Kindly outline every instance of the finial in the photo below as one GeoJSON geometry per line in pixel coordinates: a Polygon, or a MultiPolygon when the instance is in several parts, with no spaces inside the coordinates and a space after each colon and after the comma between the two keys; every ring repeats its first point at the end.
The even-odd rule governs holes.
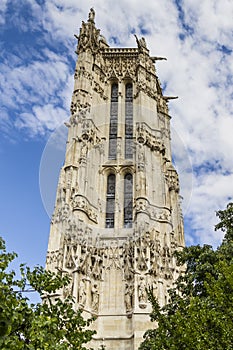
{"type": "Polygon", "coordinates": [[[144,50],[148,51],[146,43],[145,38],[143,37],[140,39],[139,40],[136,34],[133,35],[135,36],[139,51],[144,51],[144,50]]]}
{"type": "Polygon", "coordinates": [[[95,16],[95,12],[93,8],[91,8],[88,16],[88,22],[90,22],[94,23],[95,16]]]}

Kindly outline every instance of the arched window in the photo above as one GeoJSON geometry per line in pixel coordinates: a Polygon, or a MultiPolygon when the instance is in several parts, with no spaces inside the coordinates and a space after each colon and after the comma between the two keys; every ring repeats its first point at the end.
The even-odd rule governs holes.
{"type": "Polygon", "coordinates": [[[127,83],[125,89],[125,158],[130,160],[133,156],[133,88],[132,83],[127,83]]]}
{"type": "Polygon", "coordinates": [[[129,173],[125,175],[124,180],[124,227],[128,228],[132,227],[133,215],[133,179],[131,174],[129,173]]]}
{"type": "Polygon", "coordinates": [[[114,226],[115,207],[115,176],[114,174],[110,174],[107,179],[107,185],[106,204],[106,228],[113,228],[114,226]]]}
{"type": "Polygon", "coordinates": [[[111,93],[111,98],[110,117],[109,137],[109,158],[112,159],[116,159],[117,139],[117,134],[118,114],[118,84],[114,83],[112,86],[111,93]]]}

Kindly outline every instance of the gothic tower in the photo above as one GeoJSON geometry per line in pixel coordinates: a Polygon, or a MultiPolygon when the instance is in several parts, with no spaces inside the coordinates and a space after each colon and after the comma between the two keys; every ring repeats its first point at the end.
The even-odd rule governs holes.
{"type": "Polygon", "coordinates": [[[183,224],[180,203],[178,175],[172,164],[170,140],[170,118],[167,104],[169,97],[164,96],[156,73],[155,62],[162,58],[150,56],[145,40],[136,38],[136,48],[111,48],[95,25],[95,13],[91,8],[87,22],[83,22],[79,33],[77,51],[78,56],[75,72],[70,121],[65,125],[69,128],[65,161],[60,173],[54,214],[52,219],[47,258],[47,269],[63,272],[70,275],[71,279],[70,285],[63,291],[61,297],[71,294],[75,301],[74,307],[81,307],[87,316],[96,316],[93,326],[97,331],[91,345],[95,350],[104,345],[107,350],[137,350],[145,330],[152,327],[149,316],[151,308],[147,298],[146,287],[150,286],[161,304],[166,303],[167,291],[180,273],[173,256],[174,250],[182,248],[184,244],[183,224]]]}

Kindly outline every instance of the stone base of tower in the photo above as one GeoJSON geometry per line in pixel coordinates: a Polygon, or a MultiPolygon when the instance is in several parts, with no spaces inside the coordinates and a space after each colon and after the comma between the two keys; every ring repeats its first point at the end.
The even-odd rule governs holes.
{"type": "Polygon", "coordinates": [[[148,314],[143,315],[140,313],[138,314],[134,314],[130,318],[125,315],[100,315],[96,321],[94,321],[93,328],[98,332],[93,336],[93,340],[88,344],[95,350],[103,349],[108,350],[137,350],[142,342],[145,331],[153,327],[148,314]]]}

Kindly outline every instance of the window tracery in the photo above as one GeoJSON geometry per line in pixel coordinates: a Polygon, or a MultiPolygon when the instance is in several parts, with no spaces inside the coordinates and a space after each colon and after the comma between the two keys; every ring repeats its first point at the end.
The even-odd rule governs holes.
{"type": "Polygon", "coordinates": [[[109,159],[116,159],[117,142],[118,118],[118,85],[119,84],[115,83],[112,85],[111,94],[111,99],[110,114],[110,118],[109,137],[109,159]]]}
{"type": "Polygon", "coordinates": [[[107,178],[107,185],[106,204],[106,228],[112,228],[114,227],[115,207],[115,189],[116,185],[115,176],[114,174],[110,174],[107,178]]]}

